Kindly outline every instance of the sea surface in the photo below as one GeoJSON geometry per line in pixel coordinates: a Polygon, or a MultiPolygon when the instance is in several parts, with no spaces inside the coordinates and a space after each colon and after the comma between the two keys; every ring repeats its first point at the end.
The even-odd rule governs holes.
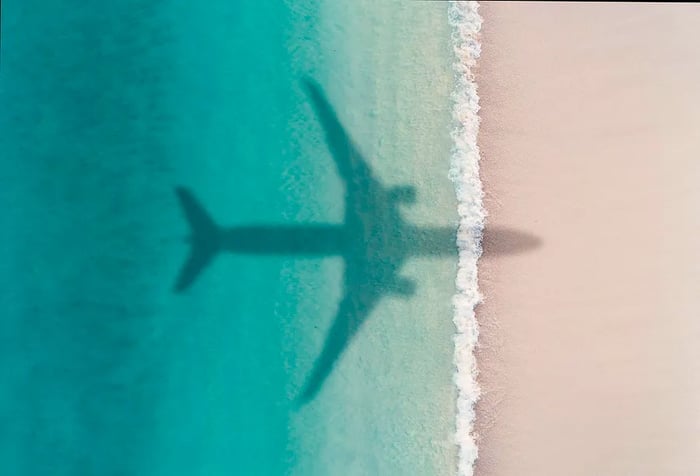
{"type": "Polygon", "coordinates": [[[3,4],[0,79],[0,222],[3,244],[0,251],[0,467],[6,476],[431,475],[467,474],[475,453],[469,434],[475,389],[470,351],[477,332],[470,312],[477,300],[475,268],[482,215],[474,144],[476,100],[459,54],[479,26],[474,6],[435,2],[302,0],[273,2],[216,0],[205,2],[131,0],[88,2],[73,0],[25,0],[3,4]],[[192,245],[189,226],[175,190],[187,190],[219,226],[290,226],[344,223],[345,191],[318,112],[309,95],[308,84],[317,84],[380,184],[415,187],[416,202],[399,207],[405,221],[414,225],[460,229],[453,255],[409,258],[398,273],[414,283],[414,294],[381,298],[309,402],[299,400],[322,350],[344,292],[345,263],[342,257],[220,253],[184,292],[174,292],[174,284],[192,245]]]}

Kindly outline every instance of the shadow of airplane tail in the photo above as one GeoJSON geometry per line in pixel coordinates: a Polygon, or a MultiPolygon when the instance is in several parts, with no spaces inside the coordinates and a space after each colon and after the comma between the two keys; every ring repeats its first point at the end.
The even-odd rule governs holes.
{"type": "Polygon", "coordinates": [[[221,242],[222,230],[213,220],[203,207],[189,190],[183,187],[176,187],[177,196],[189,225],[191,233],[190,238],[191,248],[188,257],[180,271],[174,286],[174,292],[181,292],[187,289],[221,249],[221,242]]]}

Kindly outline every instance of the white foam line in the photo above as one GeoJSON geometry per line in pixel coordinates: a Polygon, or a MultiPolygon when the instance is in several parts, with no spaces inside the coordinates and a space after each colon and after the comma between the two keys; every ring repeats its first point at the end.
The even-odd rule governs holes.
{"type": "Polygon", "coordinates": [[[457,238],[459,254],[455,296],[453,296],[455,333],[454,340],[455,347],[454,362],[456,367],[454,379],[457,389],[457,413],[455,435],[458,452],[458,476],[472,476],[478,453],[474,432],[475,406],[480,393],[476,378],[478,371],[474,354],[479,332],[475,314],[475,307],[481,300],[477,279],[477,264],[482,252],[481,243],[486,214],[483,205],[483,193],[479,173],[479,151],[477,140],[479,125],[479,102],[473,69],[480,54],[480,45],[478,38],[482,22],[476,1],[450,1],[448,8],[448,16],[452,31],[452,39],[455,56],[453,66],[455,77],[455,89],[452,96],[453,104],[452,114],[454,123],[452,134],[454,143],[451,156],[450,177],[455,185],[458,202],[459,224],[457,238]]]}

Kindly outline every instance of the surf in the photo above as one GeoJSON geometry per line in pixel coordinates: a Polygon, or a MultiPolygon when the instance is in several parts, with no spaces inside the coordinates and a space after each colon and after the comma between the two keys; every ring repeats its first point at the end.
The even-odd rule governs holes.
{"type": "Polygon", "coordinates": [[[479,175],[479,165],[480,155],[477,141],[479,126],[479,98],[473,70],[480,53],[479,34],[482,20],[478,12],[479,3],[452,1],[448,7],[448,20],[452,30],[452,44],[454,55],[453,69],[455,85],[452,95],[453,143],[450,167],[450,178],[454,184],[458,203],[459,222],[456,242],[459,254],[456,281],[456,292],[453,298],[455,334],[454,339],[454,381],[457,391],[455,437],[458,448],[458,460],[457,471],[459,476],[471,476],[478,452],[474,431],[475,409],[480,393],[477,381],[478,370],[474,352],[478,340],[479,330],[475,315],[475,308],[482,299],[478,289],[478,261],[482,253],[481,245],[486,215],[483,203],[483,190],[479,175]]]}

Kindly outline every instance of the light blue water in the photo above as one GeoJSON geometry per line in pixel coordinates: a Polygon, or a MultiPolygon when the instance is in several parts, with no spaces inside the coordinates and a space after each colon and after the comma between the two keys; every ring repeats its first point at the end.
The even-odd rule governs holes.
{"type": "MultiPolygon", "coordinates": [[[[213,0],[206,2],[131,0],[93,3],[74,0],[25,0],[4,5],[0,97],[0,228],[4,242],[0,250],[0,467],[6,476],[65,475],[199,475],[366,474],[402,474],[404,467],[434,468],[452,458],[451,305],[454,262],[431,268],[427,286],[442,304],[426,301],[412,308],[439,310],[439,317],[410,321],[402,307],[381,310],[397,345],[389,344],[389,334],[370,329],[366,344],[378,350],[369,364],[340,372],[334,388],[320,405],[301,410],[296,402],[340,298],[340,260],[298,260],[287,257],[229,255],[218,257],[185,294],[174,294],[171,287],[187,253],[188,228],[173,191],[176,186],[188,187],[221,225],[339,222],[343,215],[341,184],[329,155],[320,126],[300,83],[307,76],[339,92],[329,81],[343,79],[335,68],[342,60],[336,45],[324,45],[322,39],[344,31],[344,18],[321,21],[324,1],[280,2],[213,0]],[[389,386],[380,389],[382,356],[413,355],[415,360],[393,358],[389,386]],[[406,390],[404,406],[388,417],[397,388],[406,390]],[[425,398],[434,382],[441,398],[425,398]],[[355,426],[333,427],[347,415],[355,426]],[[437,430],[415,431],[435,421],[437,430]],[[422,408],[415,418],[402,413],[422,408]]],[[[411,145],[390,114],[381,121],[367,120],[367,130],[354,128],[382,174],[396,170],[381,164],[410,162],[411,148],[437,150],[426,143],[411,145]]],[[[429,94],[433,80],[425,77],[407,83],[414,91],[397,93],[390,80],[377,81],[387,95],[362,87],[360,97],[389,109],[398,96],[429,94]]],[[[447,185],[448,158],[421,155],[439,171],[417,163],[400,180],[440,177],[437,188],[447,185]]],[[[435,124],[448,135],[448,88],[440,87],[435,124]]],[[[335,105],[352,126],[358,88],[335,105]]],[[[381,65],[363,65],[360,84],[371,84],[382,72],[381,65]]],[[[437,217],[437,211],[428,209],[423,200],[423,215],[437,217]]],[[[383,10],[390,27],[393,13],[383,10]]]]}

